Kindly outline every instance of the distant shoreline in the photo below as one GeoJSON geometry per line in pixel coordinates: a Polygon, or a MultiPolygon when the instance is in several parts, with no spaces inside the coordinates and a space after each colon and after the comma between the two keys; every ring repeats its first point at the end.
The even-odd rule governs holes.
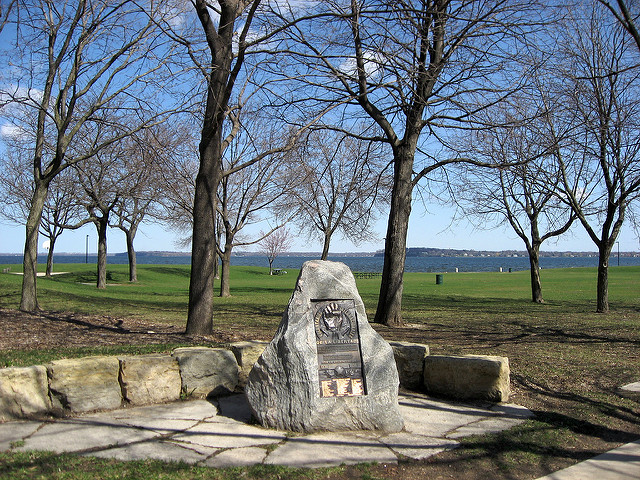
{"type": "MultiPolygon", "coordinates": [[[[503,258],[516,257],[528,257],[528,253],[524,250],[503,250],[499,251],[452,249],[444,249],[420,247],[408,247],[407,252],[407,257],[445,257],[449,258],[466,257],[476,258],[497,257],[503,258]]],[[[598,252],[570,251],[540,251],[540,257],[565,258],[598,257],[598,252]]],[[[191,252],[169,251],[139,251],[135,253],[139,257],[151,256],[160,257],[190,257],[191,252]]],[[[384,256],[384,251],[380,250],[374,252],[330,252],[330,257],[380,257],[384,256]]],[[[282,252],[279,257],[321,257],[321,252],[290,252],[282,252]]],[[[261,252],[237,251],[231,255],[235,257],[248,257],[265,256],[261,252]]],[[[633,258],[640,257],[640,252],[628,251],[624,252],[620,251],[618,255],[622,258],[633,258]]],[[[74,256],[83,256],[86,252],[56,252],[55,257],[74,256]]],[[[120,252],[116,253],[108,253],[107,257],[116,257],[127,256],[127,252],[120,252]]],[[[0,256],[22,256],[22,253],[0,253],[0,256]]],[[[617,257],[618,253],[615,249],[611,253],[611,257],[617,257]]],[[[47,252],[38,252],[39,257],[46,256],[47,252]]],[[[94,252],[89,256],[96,256],[94,252]]]]}

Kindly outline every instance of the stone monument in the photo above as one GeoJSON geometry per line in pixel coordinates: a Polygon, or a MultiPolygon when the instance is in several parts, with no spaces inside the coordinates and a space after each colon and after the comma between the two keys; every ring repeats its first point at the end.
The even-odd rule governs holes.
{"type": "Polygon", "coordinates": [[[398,408],[398,376],[392,348],[368,323],[363,303],[358,293],[353,275],[347,266],[341,263],[324,261],[309,261],[303,265],[292,296],[274,338],[266,348],[250,372],[245,392],[254,415],[263,426],[299,432],[354,430],[379,430],[387,432],[397,432],[403,428],[403,421],[398,408]]]}

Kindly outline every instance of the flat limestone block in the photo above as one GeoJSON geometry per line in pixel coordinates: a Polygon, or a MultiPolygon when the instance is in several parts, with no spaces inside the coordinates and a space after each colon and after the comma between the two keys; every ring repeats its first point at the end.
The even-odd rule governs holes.
{"type": "Polygon", "coordinates": [[[169,402],[179,400],[181,392],[181,381],[179,368],[177,360],[167,355],[153,354],[149,355],[120,357],[120,378],[122,385],[123,396],[131,405],[140,405],[169,402]]]}
{"type": "Polygon", "coordinates": [[[46,412],[51,408],[51,404],[48,393],[48,384],[46,368],[42,366],[19,367],[0,369],[0,422],[24,417],[30,414],[46,412]]]}
{"type": "Polygon", "coordinates": [[[120,384],[118,380],[119,370],[119,362],[117,357],[98,356],[73,359],[66,359],[54,361],[46,365],[52,404],[53,408],[62,408],[77,412],[119,408],[122,403],[122,398],[120,384]]]}
{"type": "Polygon", "coordinates": [[[401,387],[416,391],[421,390],[423,375],[425,358],[429,355],[429,348],[427,345],[408,342],[389,342],[393,350],[395,360],[398,371],[400,383],[401,387]]]}
{"type": "Polygon", "coordinates": [[[400,432],[404,424],[398,405],[398,375],[391,346],[368,324],[364,305],[358,293],[354,278],[347,266],[340,262],[306,261],[302,268],[292,296],[274,338],[251,370],[245,391],[254,416],[263,426],[300,432],[351,430],[379,430],[387,432],[400,432]],[[323,390],[320,386],[320,348],[326,365],[322,370],[330,379],[323,379],[323,390]],[[357,371],[361,370],[363,389],[358,388],[357,371]],[[354,342],[359,342],[360,354],[353,351],[354,342]],[[326,353],[326,347],[331,347],[332,351],[326,353]]]}
{"type": "Polygon", "coordinates": [[[510,374],[508,358],[495,356],[469,355],[459,356],[430,355],[425,358],[424,377],[424,386],[427,392],[438,395],[463,400],[487,400],[495,402],[507,402],[510,394],[510,374]]]}
{"type": "Polygon", "coordinates": [[[240,368],[239,377],[239,386],[244,387],[247,382],[249,373],[269,342],[257,341],[243,341],[241,342],[236,342],[231,344],[231,350],[234,354],[240,368]]]}
{"type": "Polygon", "coordinates": [[[173,350],[172,356],[178,361],[181,378],[183,392],[190,396],[203,398],[209,396],[216,396],[230,393],[236,389],[239,379],[239,367],[234,355],[230,350],[219,348],[195,347],[186,347],[173,350]]]}

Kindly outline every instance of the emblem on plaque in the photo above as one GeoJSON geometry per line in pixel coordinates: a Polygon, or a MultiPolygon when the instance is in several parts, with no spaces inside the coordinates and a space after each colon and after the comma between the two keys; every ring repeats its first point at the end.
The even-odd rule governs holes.
{"type": "Polygon", "coordinates": [[[356,312],[354,299],[344,300],[314,300],[314,319],[319,372],[320,392],[320,397],[358,396],[366,394],[362,366],[362,360],[356,312]]]}

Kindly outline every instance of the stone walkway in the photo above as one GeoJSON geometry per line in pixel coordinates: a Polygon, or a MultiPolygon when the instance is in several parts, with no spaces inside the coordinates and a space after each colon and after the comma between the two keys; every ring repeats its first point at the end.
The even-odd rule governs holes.
{"type": "Polygon", "coordinates": [[[250,411],[243,394],[220,399],[216,404],[201,400],[123,409],[43,422],[35,421],[19,421],[0,424],[0,450],[42,450],[73,453],[126,460],[150,458],[167,461],[182,461],[215,467],[243,466],[261,463],[301,467],[322,467],[365,462],[396,463],[399,455],[417,459],[422,459],[457,446],[459,437],[499,431],[513,427],[532,415],[528,410],[516,405],[500,404],[482,408],[434,400],[419,394],[406,394],[400,396],[400,409],[405,421],[405,431],[387,435],[377,432],[322,433],[293,435],[282,431],[266,429],[250,424],[250,411]]]}

